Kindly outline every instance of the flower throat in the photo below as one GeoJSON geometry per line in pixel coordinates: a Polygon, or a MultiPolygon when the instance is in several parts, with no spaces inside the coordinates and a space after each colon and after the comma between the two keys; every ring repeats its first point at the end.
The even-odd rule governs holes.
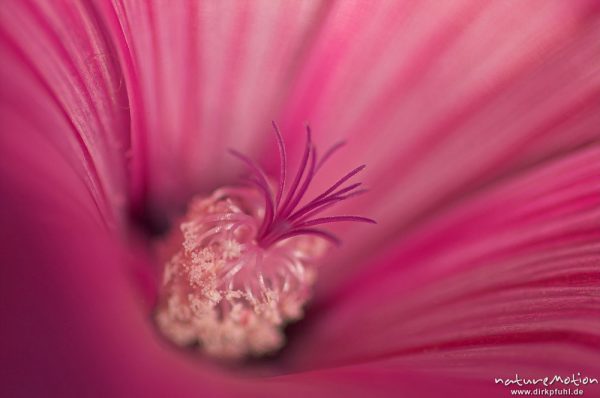
{"type": "Polygon", "coordinates": [[[309,201],[303,201],[308,188],[321,167],[344,143],[336,143],[319,159],[308,126],[304,152],[292,182],[288,186],[286,149],[279,128],[273,123],[279,151],[280,171],[278,181],[273,184],[262,169],[248,157],[234,150],[229,151],[247,166],[249,173],[241,187],[223,187],[207,197],[195,197],[190,203],[186,214],[164,242],[169,252],[164,270],[155,317],[158,327],[167,338],[179,346],[193,347],[199,351],[216,358],[233,359],[267,354],[281,348],[284,343],[282,328],[287,323],[301,318],[315,281],[318,261],[325,253],[331,243],[340,244],[339,238],[318,226],[339,222],[375,222],[369,218],[344,215],[318,217],[322,212],[345,200],[365,192],[360,183],[347,183],[350,179],[363,170],[365,166],[360,166],[347,173],[328,189],[309,201]]]}

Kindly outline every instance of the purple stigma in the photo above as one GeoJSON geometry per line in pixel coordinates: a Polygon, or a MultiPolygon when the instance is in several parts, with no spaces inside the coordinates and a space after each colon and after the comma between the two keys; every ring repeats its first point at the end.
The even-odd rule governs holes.
{"type": "Polygon", "coordinates": [[[242,161],[248,168],[251,174],[248,179],[250,183],[257,187],[263,196],[265,203],[265,212],[263,220],[256,236],[256,241],[262,248],[267,248],[277,242],[297,235],[315,235],[340,245],[340,240],[330,232],[314,227],[337,222],[359,222],[375,224],[374,220],[364,217],[352,215],[344,215],[330,216],[315,218],[318,214],[343,201],[366,192],[366,189],[358,189],[362,186],[361,182],[344,185],[353,177],[360,173],[367,165],[359,166],[347,173],[325,191],[301,206],[300,205],[318,171],[328,159],[346,143],[342,141],[337,143],[327,150],[321,159],[318,159],[316,147],[312,141],[311,129],[307,125],[306,142],[305,147],[301,161],[292,183],[288,186],[287,175],[287,158],[284,140],[276,123],[272,122],[276,137],[279,151],[280,169],[276,193],[274,194],[265,172],[256,163],[246,156],[234,150],[229,150],[232,154],[242,161]]]}

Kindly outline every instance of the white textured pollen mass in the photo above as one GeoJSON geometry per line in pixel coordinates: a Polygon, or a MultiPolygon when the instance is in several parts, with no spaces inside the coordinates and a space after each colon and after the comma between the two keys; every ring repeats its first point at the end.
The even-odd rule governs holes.
{"type": "Polygon", "coordinates": [[[284,239],[264,248],[257,243],[256,237],[264,215],[263,198],[253,189],[223,188],[206,198],[197,198],[191,201],[187,213],[165,242],[169,252],[164,269],[155,319],[162,333],[178,346],[193,347],[213,357],[237,359],[247,356],[260,356],[279,349],[285,342],[281,326],[302,317],[304,305],[310,297],[311,289],[315,279],[315,263],[324,253],[329,243],[321,238],[311,235],[299,235],[284,239]]]}

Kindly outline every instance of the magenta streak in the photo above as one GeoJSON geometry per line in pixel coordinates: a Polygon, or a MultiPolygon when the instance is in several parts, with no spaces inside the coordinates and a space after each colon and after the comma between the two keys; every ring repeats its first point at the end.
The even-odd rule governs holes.
{"type": "Polygon", "coordinates": [[[358,216],[331,216],[329,217],[324,217],[311,220],[295,225],[295,228],[306,227],[323,224],[339,222],[349,222],[347,221],[356,222],[363,222],[367,223],[376,224],[376,221],[369,218],[358,216]]]}
{"type": "Polygon", "coordinates": [[[354,169],[339,180],[327,190],[316,198],[313,200],[318,200],[326,196],[332,192],[342,184],[348,180],[355,175],[362,171],[366,166],[367,165],[362,165],[354,169]]]}
{"type": "Polygon", "coordinates": [[[279,208],[280,203],[285,187],[286,178],[287,160],[286,152],[284,143],[283,138],[277,125],[273,120],[272,124],[275,131],[277,140],[280,158],[280,166],[279,185],[276,198],[276,208],[279,208]]]}
{"type": "Polygon", "coordinates": [[[260,167],[244,155],[234,150],[230,150],[230,153],[237,157],[249,166],[251,170],[258,180],[253,180],[262,191],[264,195],[266,208],[265,211],[265,217],[259,231],[259,237],[266,231],[273,221],[274,213],[275,209],[274,208],[273,196],[266,176],[260,167]]]}
{"type": "Polygon", "coordinates": [[[294,220],[312,210],[324,205],[346,199],[350,195],[344,196],[342,195],[350,192],[361,185],[363,183],[355,183],[334,193],[329,196],[317,200],[317,197],[289,217],[289,220],[294,220]]]}
{"type": "Polygon", "coordinates": [[[309,170],[301,187],[299,191],[293,200],[285,211],[281,213],[281,218],[286,218],[296,207],[306,192],[313,178],[315,173],[316,159],[316,151],[313,146],[312,152],[311,150],[310,165],[309,170]]]}
{"type": "Polygon", "coordinates": [[[311,132],[309,128],[307,128],[307,136],[305,149],[302,160],[300,164],[293,183],[287,195],[281,212],[285,212],[289,204],[293,197],[303,175],[306,168],[311,150],[312,145],[311,138],[311,132]]]}
{"type": "Polygon", "coordinates": [[[318,163],[315,170],[315,173],[319,170],[332,155],[339,149],[345,145],[346,145],[346,141],[340,141],[335,144],[328,150],[326,152],[318,163]]]}

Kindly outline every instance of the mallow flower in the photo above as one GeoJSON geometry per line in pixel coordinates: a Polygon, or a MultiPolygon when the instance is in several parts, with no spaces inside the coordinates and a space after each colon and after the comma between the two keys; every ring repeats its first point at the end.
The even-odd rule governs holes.
{"type": "Polygon", "coordinates": [[[600,11],[597,1],[391,1],[4,0],[0,8],[0,215],[2,387],[3,396],[146,397],[376,397],[507,396],[516,384],[495,381],[570,377],[549,387],[572,387],[575,378],[587,397],[600,393],[597,383],[580,381],[600,378],[600,11]]]}

